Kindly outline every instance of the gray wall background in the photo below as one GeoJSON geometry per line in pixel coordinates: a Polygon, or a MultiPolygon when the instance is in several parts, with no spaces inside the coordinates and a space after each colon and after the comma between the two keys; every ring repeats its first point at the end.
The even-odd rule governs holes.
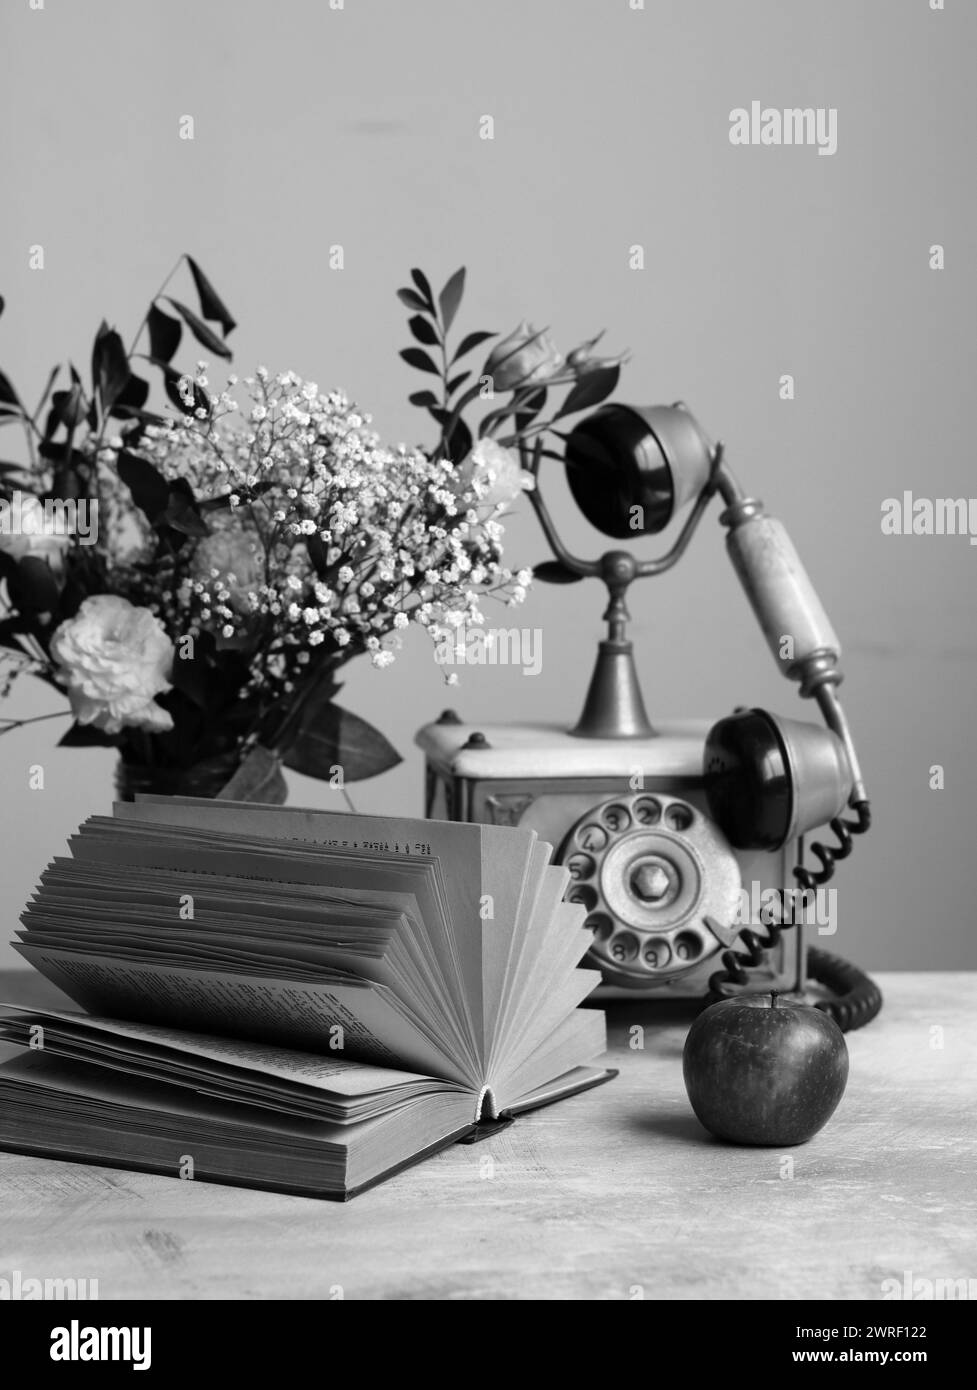
{"type": "MultiPolygon", "coordinates": [[[[845,696],[875,806],[876,828],[838,875],[840,929],[830,946],[874,968],[974,967],[975,682],[974,551],[963,538],[883,537],[879,506],[888,495],[968,496],[973,490],[975,52],[977,5],[954,0],[935,13],[925,0],[651,0],[635,11],[626,0],[347,0],[341,12],[321,0],[143,0],[5,1],[0,12],[0,104],[6,134],[0,159],[0,287],[9,304],[0,325],[0,362],[30,400],[55,359],[85,364],[101,316],[130,332],[179,251],[196,255],[238,317],[234,368],[246,374],[258,361],[347,389],[389,439],[425,439],[425,419],[405,401],[422,383],[395,355],[408,340],[394,290],[419,263],[440,283],[461,262],[470,268],[465,325],[507,331],[525,314],[567,346],[606,326],[608,347],[632,349],[618,397],[646,404],[683,398],[727,449],[742,479],[787,523],[845,643],[845,696]],[[731,147],[728,112],[755,99],[770,107],[837,107],[839,149],[731,147]],[[345,270],[327,269],[329,244],[345,246],[345,270]],[[796,376],[796,400],[778,399],[780,374],[796,376]],[[929,270],[929,246],[946,245],[946,270],[929,270]],[[930,765],[946,766],[946,790],[929,790],[930,765]],[[45,270],[28,270],[28,246],[43,244],[45,270]],[[644,246],[645,271],[628,269],[628,248],[644,246]],[[483,114],[495,117],[494,142],[477,138],[483,114]],[[195,117],[195,140],[177,138],[183,114],[195,117]]],[[[602,603],[598,588],[537,586],[519,622],[544,628],[543,672],[534,680],[509,667],[470,671],[450,693],[420,632],[390,670],[352,665],[343,699],[385,730],[405,755],[403,767],[352,790],[358,809],[420,814],[422,775],[412,731],[449,703],[473,719],[575,718],[586,686],[602,603]]],[[[633,594],[639,664],[651,715],[720,715],[742,702],[805,716],[794,690],[778,674],[729,569],[713,511],[681,566],[633,594]]],[[[63,724],[53,721],[1,738],[4,940],[41,869],[83,817],[110,805],[112,753],[53,749],[63,724]],[[46,790],[27,790],[27,765],[45,764],[46,790]]],[[[543,559],[545,549],[527,506],[509,535],[515,565],[543,559]]],[[[56,707],[45,691],[21,683],[2,713],[37,714],[56,707]]],[[[580,550],[598,543],[563,496],[554,508],[580,550]]],[[[292,776],[292,802],[335,806],[337,792],[292,776]]]]}

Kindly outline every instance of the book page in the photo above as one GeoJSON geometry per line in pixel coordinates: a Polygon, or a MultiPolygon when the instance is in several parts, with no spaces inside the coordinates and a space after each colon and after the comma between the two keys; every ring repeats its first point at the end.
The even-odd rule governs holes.
{"type": "Polygon", "coordinates": [[[605,1052],[607,1045],[605,1016],[603,1012],[595,1009],[577,1009],[527,1057],[522,1060],[515,1071],[497,1084],[492,1093],[498,1111],[504,1111],[524,1100],[534,1092],[568,1071],[593,1062],[605,1052]]]}
{"type": "Polygon", "coordinates": [[[208,970],[156,965],[128,964],[80,952],[52,951],[15,942],[15,948],[58,987],[90,1013],[247,1037],[332,1055],[339,1049],[350,1058],[396,1068],[400,1066],[471,1086],[471,1078],[402,1015],[393,996],[384,987],[370,983],[318,985],[250,976],[218,969],[208,970]]]}
{"type": "Polygon", "coordinates": [[[47,1009],[30,1009],[11,1004],[0,1004],[0,1015],[30,1026],[44,1026],[50,1020],[65,1026],[65,1032],[99,1033],[123,1040],[145,1041],[188,1055],[195,1061],[215,1061],[339,1096],[360,1097],[433,1079],[423,1074],[357,1062],[336,1053],[326,1055],[282,1048],[273,1045],[192,1032],[163,1026],[47,1009]]]}
{"type": "Polygon", "coordinates": [[[483,1070],[487,1074],[492,1070],[492,1060],[498,1049],[509,999],[517,973],[516,965],[522,950],[522,941],[534,925],[533,908],[538,901],[541,887],[546,880],[550,846],[541,841],[521,847],[528,852],[523,871],[513,870],[506,874],[504,861],[512,855],[505,850],[506,838],[503,834],[501,847],[495,834],[486,834],[483,838],[483,886],[490,895],[491,916],[486,915],[481,922],[482,942],[482,985],[484,1004],[484,1037],[483,1070]],[[502,889],[499,895],[496,885],[500,880],[502,889]]]}
{"type": "MultiPolygon", "coordinates": [[[[506,964],[495,1036],[486,1071],[493,1075],[499,1074],[501,1059],[508,1055],[513,1026],[520,1018],[520,1009],[539,954],[550,937],[554,917],[560,910],[569,875],[565,869],[548,863],[549,846],[538,841],[532,873],[529,877],[524,903],[520,907],[520,926],[514,937],[506,964]]],[[[540,991],[535,998],[545,998],[540,991]]]]}
{"type": "Polygon", "coordinates": [[[195,834],[177,826],[91,816],[69,842],[77,863],[107,871],[140,868],[150,874],[165,869],[196,877],[185,885],[197,891],[201,883],[215,883],[231,876],[262,894],[285,900],[284,916],[291,916],[286,902],[294,891],[321,891],[328,903],[337,890],[413,897],[419,913],[410,919],[410,937],[424,963],[422,972],[427,993],[426,1017],[445,1021],[441,1040],[471,1072],[478,1070],[471,1023],[458,973],[454,936],[450,929],[440,860],[418,854],[370,854],[327,849],[311,841],[273,839],[239,831],[205,829],[195,834]]]}
{"type": "MultiPolygon", "coordinates": [[[[432,858],[440,863],[446,898],[448,934],[441,944],[455,968],[457,1003],[462,1005],[477,1054],[484,1057],[483,1040],[481,905],[482,892],[482,834],[490,828],[469,824],[311,810],[293,807],[271,807],[226,801],[148,796],[131,803],[115,803],[113,813],[120,820],[217,830],[224,834],[263,836],[280,843],[310,841],[322,849],[368,857],[381,864],[397,862],[397,856],[432,858]]],[[[533,842],[536,833],[509,831],[510,835],[533,842]]],[[[425,914],[429,931],[434,925],[425,914]]]]}

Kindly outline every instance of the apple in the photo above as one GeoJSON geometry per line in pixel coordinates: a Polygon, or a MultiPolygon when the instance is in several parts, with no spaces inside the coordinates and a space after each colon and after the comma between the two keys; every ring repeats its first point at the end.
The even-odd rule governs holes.
{"type": "Polygon", "coordinates": [[[770,994],[738,996],[709,1006],[694,1022],[685,1041],[682,1070],[692,1108],[702,1125],[718,1138],[740,1144],[780,1147],[805,1143],[825,1125],[841,1100],[848,1079],[849,1061],[845,1038],[836,1023],[824,1011],[770,994]]]}

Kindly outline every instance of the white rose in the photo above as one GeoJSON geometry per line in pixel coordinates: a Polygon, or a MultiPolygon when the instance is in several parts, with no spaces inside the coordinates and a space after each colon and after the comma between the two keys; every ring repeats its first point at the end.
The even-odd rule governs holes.
{"type": "Polygon", "coordinates": [[[520,466],[518,455],[488,437],[479,441],[459,467],[458,477],[462,490],[473,488],[482,505],[496,507],[511,503],[523,490],[531,490],[533,486],[532,476],[520,466]]]}
{"type": "Polygon", "coordinates": [[[29,555],[46,561],[57,571],[61,569],[65,551],[72,543],[72,536],[63,529],[59,530],[56,518],[46,514],[41,500],[30,494],[20,495],[19,529],[15,532],[0,526],[0,549],[11,555],[16,561],[29,555]]]}
{"type": "Polygon", "coordinates": [[[148,609],[134,606],[120,596],[100,595],[85,599],[75,617],[61,624],[51,639],[50,653],[59,664],[59,677],[65,684],[76,720],[82,724],[92,724],[109,734],[117,734],[125,727],[143,728],[156,733],[173,729],[172,716],[155,702],[155,696],[169,689],[174,647],[159,621],[148,609]]]}

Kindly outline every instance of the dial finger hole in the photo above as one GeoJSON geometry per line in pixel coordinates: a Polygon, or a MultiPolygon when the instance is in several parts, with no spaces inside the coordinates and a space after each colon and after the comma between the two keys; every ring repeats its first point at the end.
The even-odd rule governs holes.
{"type": "Polygon", "coordinates": [[[673,830],[681,832],[687,830],[691,825],[695,815],[690,807],[683,802],[675,802],[667,807],[664,818],[667,826],[673,830]]]}
{"type": "Polygon", "coordinates": [[[653,938],[646,943],[641,954],[646,965],[653,969],[661,969],[667,966],[671,960],[672,956],[671,948],[668,942],[662,938],[653,938]]]}
{"type": "Polygon", "coordinates": [[[577,833],[578,844],[585,850],[600,851],[606,846],[608,837],[604,829],[596,823],[587,823],[577,833]]]}
{"type": "Polygon", "coordinates": [[[596,864],[589,854],[581,853],[574,853],[566,862],[566,867],[574,882],[592,877],[596,864]]]}
{"type": "Polygon", "coordinates": [[[586,918],[585,926],[593,932],[595,940],[599,942],[604,942],[612,936],[614,929],[614,924],[611,918],[605,913],[593,913],[586,918]]]}
{"type": "Polygon", "coordinates": [[[698,936],[690,932],[681,932],[675,940],[675,955],[679,961],[690,962],[698,958],[702,950],[702,944],[698,936]]]}
{"type": "Polygon", "coordinates": [[[637,937],[628,932],[618,932],[610,943],[609,950],[610,955],[617,963],[627,963],[632,962],[637,958],[639,950],[639,943],[637,937]]]}
{"type": "Polygon", "coordinates": [[[661,805],[654,797],[642,797],[634,804],[634,818],[640,825],[649,825],[657,823],[661,815],[661,805]]]}
{"type": "Polygon", "coordinates": [[[574,885],[570,890],[567,896],[569,902],[583,905],[589,913],[596,907],[598,899],[596,891],[592,887],[585,885],[574,885]]]}
{"type": "Polygon", "coordinates": [[[605,809],[602,814],[603,823],[611,832],[616,834],[625,831],[631,823],[631,817],[626,806],[619,804],[613,804],[605,809]]]}

